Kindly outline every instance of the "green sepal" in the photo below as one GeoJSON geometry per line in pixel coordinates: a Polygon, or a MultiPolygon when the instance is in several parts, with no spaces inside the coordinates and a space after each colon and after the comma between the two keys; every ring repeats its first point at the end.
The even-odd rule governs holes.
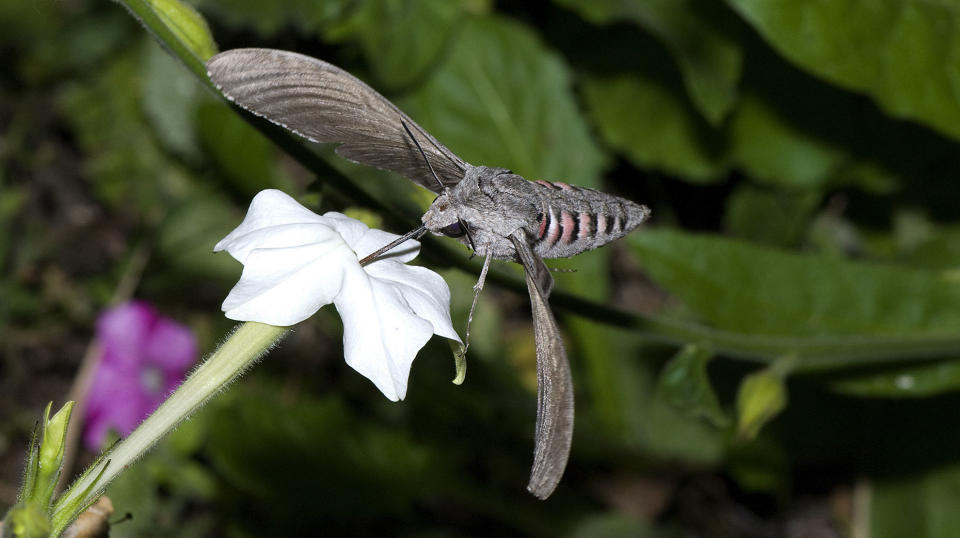
{"type": "MultiPolygon", "coordinates": [[[[83,491],[71,502],[57,505],[52,516],[54,527],[53,536],[59,536],[73,521],[96,501],[98,496],[90,498],[92,493],[99,484],[100,480],[112,461],[108,459],[104,463],[97,475],[83,491]]],[[[96,468],[97,461],[83,474],[85,475],[96,468]]],[[[98,461],[102,460],[104,456],[101,456],[98,461]]]]}
{"type": "Polygon", "coordinates": [[[762,427],[770,421],[786,407],[788,397],[785,379],[794,361],[792,358],[785,358],[778,361],[769,367],[747,376],[741,383],[737,395],[737,435],[742,439],[752,439],[756,437],[762,427]]]}
{"type": "Polygon", "coordinates": [[[51,536],[51,522],[43,506],[31,502],[23,505],[19,505],[10,510],[5,519],[1,529],[3,537],[28,538],[46,538],[51,536]]]}
{"type": "Polygon", "coordinates": [[[450,340],[450,345],[454,355],[455,363],[455,377],[452,381],[453,384],[460,385],[464,382],[467,368],[466,357],[466,348],[462,343],[450,340]]]}
{"type": "Polygon", "coordinates": [[[63,461],[67,428],[75,402],[69,401],[51,418],[52,401],[44,409],[43,419],[34,430],[30,441],[22,484],[17,497],[17,503],[4,518],[5,536],[27,537],[42,536],[49,536],[52,527],[51,516],[51,508],[52,498],[59,479],[63,461]]]}
{"type": "MultiPolygon", "coordinates": [[[[32,497],[36,484],[38,469],[37,470],[39,458],[38,458],[41,428],[41,424],[37,423],[34,428],[28,448],[27,459],[25,463],[23,479],[19,493],[18,491],[16,506],[24,503],[32,497]]],[[[52,402],[47,407],[48,411],[52,402]]]]}
{"type": "Polygon", "coordinates": [[[74,405],[74,401],[68,401],[52,418],[48,417],[53,403],[48,404],[44,414],[43,432],[38,451],[37,472],[37,481],[32,500],[41,506],[49,507],[60,476],[63,462],[67,429],[74,405]]]}
{"type": "Polygon", "coordinates": [[[690,344],[683,348],[666,364],[661,373],[657,388],[661,396],[673,407],[684,413],[705,418],[717,427],[724,428],[729,425],[730,419],[724,412],[713,389],[707,371],[707,365],[714,356],[712,350],[698,345],[690,344]]]}

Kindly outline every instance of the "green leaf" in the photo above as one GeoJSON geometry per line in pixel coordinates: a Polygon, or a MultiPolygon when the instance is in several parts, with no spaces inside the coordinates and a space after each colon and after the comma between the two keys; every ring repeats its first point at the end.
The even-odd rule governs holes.
{"type": "Polygon", "coordinates": [[[793,335],[855,334],[872,335],[907,335],[932,338],[955,334],[960,326],[960,279],[949,273],[911,269],[896,266],[849,261],[830,256],[791,253],[714,236],[696,235],[670,230],[648,230],[630,236],[628,240],[649,276],[680,298],[697,315],[717,327],[750,334],[793,335]]]}
{"type": "Polygon", "coordinates": [[[817,192],[797,193],[763,189],[745,183],[738,187],[727,200],[727,207],[724,213],[724,230],[738,237],[775,246],[793,246],[802,238],[813,213],[820,201],[821,195],[817,192]]]}
{"type": "Polygon", "coordinates": [[[449,0],[366,0],[342,23],[331,27],[324,35],[336,41],[355,40],[359,42],[366,58],[378,80],[388,87],[395,88],[405,87],[419,79],[440,57],[456,25],[463,17],[461,2],[449,0]]]}
{"type": "Polygon", "coordinates": [[[705,418],[719,428],[729,424],[729,419],[721,408],[707,373],[707,365],[713,356],[709,350],[695,345],[687,345],[678,352],[667,364],[661,373],[658,390],[664,400],[679,410],[693,416],[705,418]]]}
{"type": "Polygon", "coordinates": [[[906,245],[897,260],[910,265],[931,269],[954,270],[960,267],[960,225],[953,225],[931,230],[916,241],[906,245]]]}
{"type": "Polygon", "coordinates": [[[737,87],[742,67],[742,54],[738,43],[721,30],[735,22],[726,10],[707,3],[690,0],[597,0],[589,2],[574,0],[554,0],[559,4],[575,10],[588,19],[599,24],[617,21],[633,21],[658,37],[671,51],[680,67],[688,93],[702,115],[713,125],[719,125],[735,104],[737,97],[737,87]]]}
{"type": "Polygon", "coordinates": [[[156,135],[166,148],[195,163],[201,156],[195,128],[196,105],[203,87],[190,72],[184,69],[178,61],[159,47],[151,44],[144,50],[143,73],[143,107],[156,135]]]}
{"type": "Polygon", "coordinates": [[[198,0],[197,4],[223,24],[236,29],[251,29],[261,36],[270,36],[284,30],[285,26],[290,26],[307,35],[317,32],[327,25],[341,20],[359,3],[354,0],[288,0],[281,2],[265,2],[257,0],[198,0]]]}
{"type": "Polygon", "coordinates": [[[364,422],[349,412],[337,395],[318,400],[303,393],[296,398],[284,398],[276,386],[257,389],[239,387],[229,399],[216,402],[212,417],[208,454],[212,466],[226,478],[232,488],[273,508],[279,520],[314,521],[335,514],[340,521],[361,520],[372,513],[394,515],[406,513],[416,496],[428,491],[443,475],[435,471],[441,457],[428,448],[414,442],[403,428],[386,427],[364,422]],[[258,443],[242,443],[250,431],[257,432],[258,443]],[[302,511],[304,498],[317,508],[308,514],[302,511]]]}
{"type": "Polygon", "coordinates": [[[224,103],[212,101],[203,101],[196,110],[198,134],[203,147],[223,170],[229,180],[237,189],[251,197],[264,188],[277,188],[288,191],[291,186],[277,166],[279,152],[271,142],[224,103]]]}
{"type": "Polygon", "coordinates": [[[953,2],[932,2],[920,0],[890,0],[883,2],[865,2],[861,0],[835,0],[812,2],[798,2],[791,0],[727,0],[778,52],[799,66],[837,85],[869,95],[894,117],[918,120],[956,138],[960,138],[960,72],[951,67],[960,55],[960,5],[953,2]]]}
{"type": "MultiPolygon", "coordinates": [[[[188,182],[185,169],[159,148],[153,131],[145,120],[139,91],[130,91],[142,82],[141,61],[143,57],[141,50],[136,47],[130,47],[112,58],[110,63],[91,73],[85,83],[70,87],[60,95],[59,105],[61,112],[68,119],[79,146],[84,152],[81,168],[83,174],[89,178],[97,195],[108,204],[130,212],[138,211],[142,218],[149,220],[165,210],[157,202],[182,195],[188,182]],[[136,148],[136,151],[118,151],[118,148],[136,148]],[[128,88],[118,93],[115,88],[128,88]]],[[[145,38],[141,41],[147,46],[154,46],[145,38]]]]}
{"type": "Polygon", "coordinates": [[[507,167],[529,179],[546,178],[588,186],[596,185],[605,157],[593,140],[572,96],[569,69],[555,52],[547,48],[532,30],[509,19],[492,17],[473,17],[465,23],[453,42],[445,62],[434,71],[422,87],[402,103],[411,116],[450,148],[470,163],[507,167]]]}
{"type": "Polygon", "coordinates": [[[869,529],[865,531],[873,538],[896,538],[906,536],[922,536],[926,538],[946,538],[955,536],[960,524],[960,512],[956,508],[960,502],[960,465],[954,464],[932,469],[918,475],[879,479],[873,485],[869,508],[869,529]]]}
{"type": "MultiPolygon", "coordinates": [[[[94,70],[102,66],[115,51],[122,49],[139,29],[135,25],[131,25],[129,15],[111,7],[109,11],[97,10],[84,16],[62,14],[63,17],[69,17],[70,23],[58,30],[56,39],[34,39],[24,38],[23,42],[32,44],[29,53],[18,58],[21,74],[18,78],[23,82],[35,83],[62,75],[64,68],[78,73],[94,70]]],[[[19,27],[16,31],[0,27],[0,33],[9,39],[14,32],[23,31],[24,22],[20,18],[15,25],[19,27]]],[[[0,13],[0,19],[9,20],[5,13],[0,13]]],[[[31,6],[35,10],[39,10],[41,6],[31,6]]],[[[37,32],[33,37],[41,34],[37,32]]]]}
{"type": "Polygon", "coordinates": [[[179,272],[198,276],[218,278],[224,281],[229,281],[238,277],[241,267],[235,260],[228,255],[213,252],[214,245],[235,227],[241,220],[234,207],[229,201],[218,195],[198,193],[182,203],[165,219],[159,228],[157,242],[158,251],[164,260],[179,272]]]}
{"type": "Polygon", "coordinates": [[[656,374],[651,364],[644,361],[650,351],[639,344],[637,334],[613,328],[590,320],[568,317],[563,324],[574,338],[574,345],[568,350],[578,386],[588,388],[587,398],[577,396],[606,435],[622,443],[655,457],[701,465],[715,464],[721,459],[723,452],[723,436],[720,431],[696,417],[678,410],[656,390],[656,374]]]}
{"type": "Polygon", "coordinates": [[[737,483],[744,491],[784,495],[790,491],[791,471],[791,460],[781,444],[773,441],[770,436],[762,435],[756,438],[748,440],[741,439],[728,448],[726,455],[725,470],[737,483]]]}
{"type": "Polygon", "coordinates": [[[787,401],[787,392],[783,374],[776,365],[747,376],[741,383],[737,395],[737,428],[738,436],[743,439],[752,439],[756,437],[762,427],[770,421],[786,407],[787,401]]]}
{"type": "Polygon", "coordinates": [[[747,90],[723,128],[712,128],[694,113],[672,86],[669,79],[651,64],[628,74],[587,78],[584,84],[584,95],[593,120],[608,144],[625,155],[636,166],[646,169],[658,169],[698,184],[720,180],[734,168],[758,181],[787,188],[810,190],[829,184],[855,183],[888,190],[892,182],[889,171],[884,177],[866,168],[870,161],[857,159],[842,145],[820,135],[818,130],[797,124],[796,119],[760,94],[747,90]]]}
{"type": "Polygon", "coordinates": [[[631,517],[625,514],[613,513],[598,515],[581,519],[564,537],[569,538],[656,538],[663,535],[654,528],[652,524],[640,518],[631,517]]]}
{"type": "MultiPolygon", "coordinates": [[[[697,465],[717,465],[724,459],[726,435],[724,431],[700,419],[678,410],[672,405],[663,399],[655,389],[656,373],[652,371],[644,372],[648,383],[634,384],[632,389],[645,392],[637,398],[641,403],[640,407],[630,408],[625,411],[639,416],[639,421],[643,424],[640,432],[643,436],[640,443],[635,443],[652,456],[672,461],[684,461],[697,465]]],[[[642,361],[643,355],[636,355],[631,358],[635,362],[642,361]]]]}
{"type": "Polygon", "coordinates": [[[584,85],[584,95],[594,121],[603,136],[613,148],[624,153],[636,166],[645,169],[659,169],[694,182],[703,183],[717,180],[726,170],[722,137],[691,112],[682,99],[667,86],[651,78],[632,75],[621,75],[610,78],[588,78],[584,85]]]}
{"type": "Polygon", "coordinates": [[[730,159],[752,178],[768,183],[796,188],[814,188],[823,184],[848,157],[846,152],[817,133],[806,132],[795,125],[775,108],[756,96],[747,95],[731,119],[729,134],[730,159]]]}
{"type": "Polygon", "coordinates": [[[916,398],[927,397],[960,390],[960,360],[944,360],[921,364],[882,366],[873,366],[867,371],[860,370],[855,372],[835,374],[826,382],[835,391],[856,396],[867,397],[916,398]]]}

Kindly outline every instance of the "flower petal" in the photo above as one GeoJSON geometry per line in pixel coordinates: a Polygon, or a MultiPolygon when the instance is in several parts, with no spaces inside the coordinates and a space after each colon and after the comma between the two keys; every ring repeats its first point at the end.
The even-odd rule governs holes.
{"type": "Polygon", "coordinates": [[[460,341],[449,317],[450,290],[440,276],[424,268],[403,266],[419,253],[420,245],[416,240],[408,240],[364,267],[359,264],[360,259],[394,241],[401,236],[371,229],[361,222],[334,211],[318,217],[281,192],[270,190],[258,194],[242,224],[216,246],[216,250],[226,250],[245,265],[241,279],[222,304],[228,318],[286,326],[302,321],[330,302],[334,302],[343,319],[345,359],[349,365],[368,378],[392,401],[405,397],[410,368],[417,353],[434,333],[460,341]]]}
{"type": "Polygon", "coordinates": [[[123,363],[133,366],[138,362],[141,350],[153,325],[158,318],[158,314],[153,307],[142,301],[131,301],[115,307],[103,313],[99,318],[97,324],[97,333],[99,344],[106,360],[119,364],[123,363]]]}
{"type": "Polygon", "coordinates": [[[405,396],[410,369],[416,354],[430,338],[434,331],[432,323],[416,315],[395,284],[385,280],[373,278],[360,268],[345,271],[343,288],[334,301],[344,325],[344,351],[346,362],[357,371],[369,379],[391,400],[395,401],[405,396]]]}
{"type": "Polygon", "coordinates": [[[214,247],[215,252],[226,250],[241,263],[245,263],[246,258],[253,249],[263,247],[295,246],[319,240],[329,232],[315,225],[324,225],[325,219],[301,205],[288,195],[278,190],[270,189],[259,192],[254,198],[242,223],[214,247]]]}
{"type": "Polygon", "coordinates": [[[115,428],[121,435],[128,435],[140,421],[152,410],[139,383],[139,369],[120,369],[101,363],[97,370],[88,392],[84,444],[92,450],[99,450],[108,431],[115,428]]]}
{"type": "Polygon", "coordinates": [[[381,263],[370,264],[365,268],[370,276],[393,284],[416,315],[431,322],[435,334],[463,343],[452,325],[449,308],[451,294],[448,286],[441,276],[426,268],[415,266],[408,266],[392,260],[386,260],[381,263]]]}
{"type": "MultiPolygon", "coordinates": [[[[372,229],[361,222],[336,212],[328,212],[323,215],[324,220],[339,232],[346,242],[357,254],[359,260],[383,247],[401,236],[376,229],[372,229]]],[[[376,261],[387,260],[395,260],[406,263],[412,260],[418,255],[420,248],[420,242],[410,239],[378,257],[376,261]]]]}
{"type": "Polygon", "coordinates": [[[182,378],[183,374],[196,360],[199,352],[196,338],[192,331],[186,326],[164,317],[156,320],[148,339],[144,343],[144,348],[141,352],[143,356],[143,364],[148,365],[154,365],[159,368],[167,375],[178,379],[182,378]]]}
{"type": "Polygon", "coordinates": [[[341,290],[344,268],[349,267],[361,270],[355,254],[335,233],[329,240],[296,247],[253,250],[247,258],[241,278],[221,306],[228,318],[240,321],[256,321],[278,326],[289,326],[304,320],[316,312],[322,306],[330,303],[341,290]]]}

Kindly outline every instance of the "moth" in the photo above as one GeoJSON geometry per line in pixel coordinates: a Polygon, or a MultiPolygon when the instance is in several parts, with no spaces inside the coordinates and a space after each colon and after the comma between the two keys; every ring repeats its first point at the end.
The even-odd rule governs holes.
{"type": "Polygon", "coordinates": [[[438,195],[422,218],[422,226],[401,239],[426,231],[455,238],[486,259],[475,291],[482,287],[491,259],[515,261],[523,265],[532,308],[537,358],[538,397],[533,467],[527,488],[536,498],[547,499],[559,483],[569,457],[574,421],[574,393],[570,369],[556,321],[547,302],[554,282],[543,258],[569,257],[620,238],[649,218],[649,208],[620,197],[559,182],[529,181],[507,169],[471,165],[449,150],[383,96],[351,74],[329,63],[297,53],[268,49],[237,49],[219,53],[207,62],[208,76],[231,102],[312,141],[337,144],[336,153],[352,161],[398,173],[438,195]]]}

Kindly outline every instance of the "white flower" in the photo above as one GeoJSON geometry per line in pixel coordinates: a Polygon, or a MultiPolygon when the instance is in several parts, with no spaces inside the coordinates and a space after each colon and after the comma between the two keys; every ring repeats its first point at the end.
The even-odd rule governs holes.
{"type": "Polygon", "coordinates": [[[369,228],[361,222],[334,212],[319,216],[300,205],[291,197],[277,190],[265,190],[256,195],[243,222],[215,246],[215,251],[226,250],[244,266],[241,278],[221,305],[228,318],[280,326],[292,325],[304,320],[326,304],[334,303],[343,320],[345,360],[350,366],[369,379],[390,399],[395,401],[405,396],[410,368],[416,354],[434,333],[460,342],[449,315],[450,291],[444,279],[426,268],[404,265],[419,253],[419,242],[409,240],[365,266],[359,265],[359,260],[397,238],[394,234],[369,228]]]}

